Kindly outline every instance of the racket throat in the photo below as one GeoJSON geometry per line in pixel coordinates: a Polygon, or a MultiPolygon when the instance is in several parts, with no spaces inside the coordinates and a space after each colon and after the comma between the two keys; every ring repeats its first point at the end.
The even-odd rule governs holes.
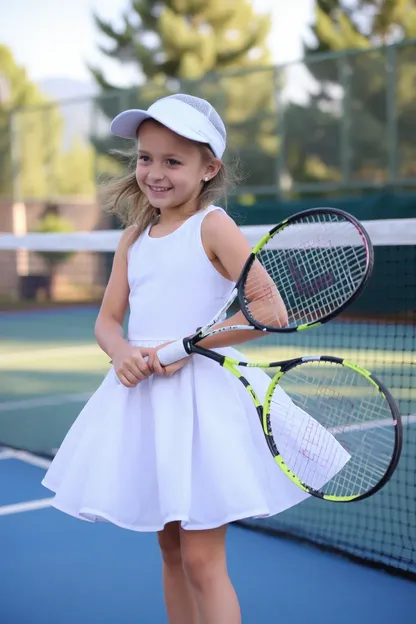
{"type": "Polygon", "coordinates": [[[227,300],[221,308],[213,318],[204,326],[198,329],[198,335],[202,336],[208,333],[209,329],[217,323],[225,319],[226,315],[226,312],[231,305],[237,297],[238,291],[237,287],[234,287],[229,296],[227,300]]]}
{"type": "Polygon", "coordinates": [[[193,345],[189,339],[188,346],[184,344],[185,349],[189,349],[189,353],[198,354],[206,357],[216,362],[222,366],[224,366],[227,357],[223,355],[212,350],[208,350],[204,348],[197,345],[193,345]]]}

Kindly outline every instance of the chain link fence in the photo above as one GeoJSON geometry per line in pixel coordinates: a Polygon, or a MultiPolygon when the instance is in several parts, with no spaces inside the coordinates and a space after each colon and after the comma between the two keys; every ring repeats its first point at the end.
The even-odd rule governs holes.
{"type": "Polygon", "coordinates": [[[389,185],[396,188],[416,186],[416,101],[414,94],[416,71],[416,41],[407,41],[392,46],[315,56],[283,66],[258,68],[225,75],[210,75],[199,81],[170,80],[165,83],[150,82],[136,88],[117,90],[78,100],[53,102],[40,106],[11,111],[0,107],[0,197],[21,201],[34,199],[48,201],[71,197],[83,198],[94,197],[96,186],[102,176],[115,174],[123,166],[111,151],[125,148],[127,143],[109,135],[109,124],[112,117],[125,108],[147,107],[156,98],[175,92],[187,92],[209,99],[223,117],[228,129],[227,161],[234,164],[238,161],[242,181],[238,193],[244,196],[288,197],[314,193],[342,193],[389,185]]]}

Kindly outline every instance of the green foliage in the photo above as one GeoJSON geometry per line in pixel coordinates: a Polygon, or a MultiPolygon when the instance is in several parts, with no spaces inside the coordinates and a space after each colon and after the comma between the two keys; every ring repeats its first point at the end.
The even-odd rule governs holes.
{"type": "Polygon", "coordinates": [[[55,174],[56,176],[56,194],[59,196],[74,196],[78,195],[87,196],[91,196],[95,193],[94,168],[94,151],[92,146],[83,144],[79,141],[75,140],[68,151],[59,153],[57,158],[55,174]]]}
{"type": "MultiPolygon", "coordinates": [[[[105,55],[122,63],[133,65],[144,78],[142,86],[137,89],[124,90],[110,84],[100,68],[90,68],[96,80],[103,90],[113,89],[113,95],[101,98],[99,104],[106,116],[110,119],[123,109],[138,107],[147,108],[155,99],[171,93],[186,92],[208,99],[224,118],[228,128],[230,159],[238,149],[245,170],[251,173],[250,184],[273,184],[278,145],[276,136],[275,83],[273,72],[249,71],[272,64],[267,39],[270,32],[270,17],[256,14],[250,0],[131,0],[128,10],[124,14],[119,28],[95,15],[96,26],[107,43],[99,47],[105,55]],[[241,72],[238,76],[231,76],[231,72],[241,72]]],[[[99,154],[124,145],[110,136],[93,140],[99,154]]]]}
{"type": "MultiPolygon", "coordinates": [[[[129,8],[122,17],[123,26],[118,29],[95,14],[95,22],[100,33],[106,37],[107,45],[100,46],[100,50],[106,55],[123,63],[133,63],[149,79],[160,78],[195,79],[200,78],[213,71],[223,71],[253,64],[257,65],[260,58],[252,59],[252,50],[259,48],[259,55],[268,57],[266,39],[270,30],[270,21],[268,17],[256,14],[249,0],[162,0],[131,0],[129,8]]],[[[106,88],[111,87],[99,69],[95,69],[95,75],[99,83],[106,88]]]]}
{"type": "Polygon", "coordinates": [[[391,44],[407,37],[416,37],[416,0],[315,0],[315,22],[312,28],[315,44],[305,45],[305,55],[310,58],[319,53],[350,51],[355,50],[356,54],[341,55],[337,58],[312,62],[307,67],[318,83],[318,91],[307,106],[292,106],[287,112],[287,136],[297,138],[291,145],[292,155],[291,172],[298,182],[309,182],[313,178],[321,181],[323,169],[327,170],[325,181],[341,178],[342,168],[353,180],[380,183],[387,180],[389,163],[393,149],[388,130],[392,104],[396,107],[396,116],[390,120],[395,126],[400,147],[396,174],[405,177],[411,174],[415,153],[411,140],[416,110],[413,87],[416,77],[416,55],[414,46],[393,49],[373,47],[382,44],[391,44]],[[320,176],[306,164],[312,160],[321,163],[320,176]],[[339,161],[340,143],[343,139],[343,162],[339,161]]]}
{"type": "Polygon", "coordinates": [[[62,149],[63,120],[58,105],[48,100],[29,79],[25,70],[16,63],[10,50],[5,45],[0,45],[0,75],[8,86],[8,97],[0,103],[0,195],[11,197],[15,194],[19,198],[44,198],[60,195],[90,194],[94,191],[93,152],[91,147],[75,143],[67,152],[62,149]]]}
{"type": "Polygon", "coordinates": [[[42,127],[34,113],[23,116],[19,115],[14,118],[14,126],[12,122],[12,110],[18,108],[39,105],[46,101],[33,83],[28,79],[25,69],[17,65],[10,50],[5,45],[0,45],[0,65],[2,76],[8,84],[8,98],[0,104],[0,194],[11,196],[13,191],[13,177],[19,181],[20,192],[25,195],[39,196],[44,190],[43,185],[43,160],[45,153],[45,138],[42,134],[42,127]],[[17,171],[13,172],[12,159],[12,147],[19,155],[17,171]]]}

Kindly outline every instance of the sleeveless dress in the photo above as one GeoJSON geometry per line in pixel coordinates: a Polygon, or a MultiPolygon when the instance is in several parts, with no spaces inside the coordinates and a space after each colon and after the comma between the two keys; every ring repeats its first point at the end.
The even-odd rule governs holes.
{"type": "MultiPolygon", "coordinates": [[[[123,387],[112,368],[71,427],[41,484],[56,493],[52,505],[65,513],[90,522],[105,521],[136,531],[159,531],[169,522],[179,520],[184,529],[197,530],[214,528],[239,519],[274,515],[299,503],[309,497],[281,472],[268,450],[254,406],[244,387],[231,373],[204,357],[193,355],[182,369],[169,378],[154,375],[132,388],[123,387]]],[[[206,256],[201,239],[201,223],[208,213],[219,208],[212,206],[193,215],[172,233],[160,238],[151,238],[149,227],[131,247],[128,254],[129,306],[128,340],[134,346],[153,346],[188,335],[210,320],[227,298],[234,284],[220,275],[206,256]]],[[[262,401],[270,381],[269,377],[260,369],[244,369],[244,374],[262,401]]],[[[279,398],[284,406],[291,405],[293,417],[314,421],[280,389],[279,398]]],[[[217,351],[241,359],[242,355],[231,347],[217,351]]],[[[305,461],[304,455],[295,443],[294,451],[300,461],[305,461]]],[[[341,454],[334,475],[348,459],[341,454]]],[[[328,454],[339,450],[328,448],[328,454]]]]}

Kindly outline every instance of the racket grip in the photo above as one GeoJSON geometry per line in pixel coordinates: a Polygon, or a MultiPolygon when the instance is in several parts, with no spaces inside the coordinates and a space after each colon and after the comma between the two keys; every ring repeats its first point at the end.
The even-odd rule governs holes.
{"type": "Polygon", "coordinates": [[[175,362],[179,360],[183,359],[189,355],[186,349],[184,344],[184,340],[180,339],[169,344],[161,349],[158,350],[157,355],[160,362],[164,367],[175,362]]]}

